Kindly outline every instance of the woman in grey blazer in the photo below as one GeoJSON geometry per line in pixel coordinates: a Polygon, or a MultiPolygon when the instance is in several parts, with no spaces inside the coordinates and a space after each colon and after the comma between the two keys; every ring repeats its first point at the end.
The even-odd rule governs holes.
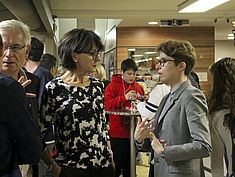
{"type": "Polygon", "coordinates": [[[151,130],[148,123],[145,121],[138,121],[135,133],[135,138],[138,146],[141,146],[143,141],[147,136],[151,135],[152,138],[151,147],[154,151],[154,159],[152,162],[154,165],[154,177],[200,177],[200,158],[209,156],[211,151],[210,141],[210,137],[207,119],[208,110],[205,97],[200,90],[192,86],[187,76],[192,70],[195,64],[195,50],[189,42],[185,41],[176,41],[170,40],[159,45],[158,50],[160,54],[160,59],[158,63],[158,72],[161,82],[170,86],[171,90],[169,94],[164,97],[154,118],[154,129],[153,133],[149,134],[151,130]]]}

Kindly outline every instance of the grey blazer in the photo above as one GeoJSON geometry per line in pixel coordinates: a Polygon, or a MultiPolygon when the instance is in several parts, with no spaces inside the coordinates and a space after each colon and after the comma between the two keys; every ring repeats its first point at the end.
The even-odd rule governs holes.
{"type": "Polygon", "coordinates": [[[155,116],[155,124],[154,122],[155,130],[155,134],[158,139],[163,139],[167,142],[167,146],[165,148],[165,158],[159,157],[154,153],[154,177],[200,177],[200,163],[199,159],[205,157],[209,156],[211,151],[210,141],[210,137],[207,118],[208,111],[205,97],[199,89],[195,88],[191,85],[189,81],[184,81],[179,87],[172,95],[172,100],[169,105],[167,109],[163,108],[170,94],[166,95],[161,102],[158,110],[155,116]],[[161,114],[162,110],[164,112],[161,114]]]}

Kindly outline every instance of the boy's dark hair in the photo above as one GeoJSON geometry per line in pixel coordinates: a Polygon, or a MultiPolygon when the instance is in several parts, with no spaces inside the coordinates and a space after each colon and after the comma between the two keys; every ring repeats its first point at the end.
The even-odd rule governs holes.
{"type": "Polygon", "coordinates": [[[132,70],[131,69],[135,71],[139,70],[138,69],[138,68],[135,61],[132,59],[128,58],[128,59],[122,61],[121,65],[121,69],[123,73],[128,70],[132,70]]]}
{"type": "Polygon", "coordinates": [[[57,59],[56,58],[56,57],[50,54],[46,53],[47,54],[43,54],[43,55],[40,62],[40,66],[42,66],[46,68],[50,71],[52,68],[56,66],[57,59]]]}
{"type": "Polygon", "coordinates": [[[33,61],[38,62],[41,60],[41,57],[43,53],[44,48],[44,44],[41,41],[34,37],[31,37],[31,50],[30,50],[28,58],[33,61]]]}

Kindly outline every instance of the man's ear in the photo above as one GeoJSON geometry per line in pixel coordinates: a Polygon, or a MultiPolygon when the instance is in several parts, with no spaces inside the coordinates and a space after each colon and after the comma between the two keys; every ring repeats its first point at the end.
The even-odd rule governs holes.
{"type": "Polygon", "coordinates": [[[28,58],[30,50],[31,50],[31,45],[27,45],[26,48],[26,50],[25,57],[28,58]]]}

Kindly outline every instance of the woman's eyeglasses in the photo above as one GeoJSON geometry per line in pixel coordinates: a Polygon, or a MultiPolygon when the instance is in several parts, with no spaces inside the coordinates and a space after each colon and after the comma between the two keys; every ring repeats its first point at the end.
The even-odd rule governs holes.
{"type": "Polygon", "coordinates": [[[87,54],[92,57],[93,61],[94,60],[99,56],[101,52],[99,51],[83,52],[79,52],[73,51],[78,54],[82,53],[87,54]]]}
{"type": "Polygon", "coordinates": [[[159,63],[161,67],[164,67],[167,62],[170,61],[174,61],[172,62],[176,61],[174,59],[160,58],[157,62],[158,65],[159,63]]]}
{"type": "Polygon", "coordinates": [[[86,54],[90,55],[93,59],[95,59],[99,56],[97,55],[100,55],[100,51],[92,51],[86,54]]]}

